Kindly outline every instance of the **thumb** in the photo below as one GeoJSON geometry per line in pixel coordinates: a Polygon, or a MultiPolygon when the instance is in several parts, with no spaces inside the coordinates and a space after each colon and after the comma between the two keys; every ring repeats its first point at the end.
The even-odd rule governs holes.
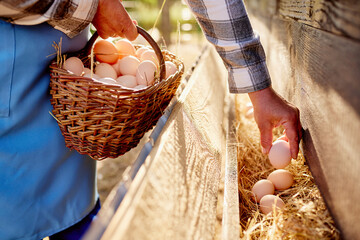
{"type": "Polygon", "coordinates": [[[263,125],[259,126],[260,133],[260,137],[261,143],[263,149],[262,150],[264,154],[268,154],[272,145],[273,136],[272,131],[273,127],[269,124],[265,124],[267,125],[263,125]]]}

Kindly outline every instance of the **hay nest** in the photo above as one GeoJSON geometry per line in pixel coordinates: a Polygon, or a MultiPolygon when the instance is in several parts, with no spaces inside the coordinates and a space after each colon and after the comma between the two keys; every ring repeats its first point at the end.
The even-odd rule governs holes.
{"type": "MultiPolygon", "coordinates": [[[[240,211],[241,239],[340,239],[340,235],[332,218],[329,213],[305,161],[304,157],[300,154],[297,160],[293,159],[290,165],[286,169],[294,175],[294,184],[290,189],[275,192],[286,204],[284,210],[275,216],[260,213],[258,204],[252,201],[251,187],[260,179],[266,179],[269,174],[275,169],[271,166],[266,156],[262,154],[261,150],[259,132],[253,117],[246,117],[247,105],[250,101],[247,95],[239,95],[236,99],[237,118],[236,122],[238,147],[239,194],[240,206],[240,211]]],[[[275,139],[281,136],[282,129],[276,129],[273,133],[275,139]]]]}

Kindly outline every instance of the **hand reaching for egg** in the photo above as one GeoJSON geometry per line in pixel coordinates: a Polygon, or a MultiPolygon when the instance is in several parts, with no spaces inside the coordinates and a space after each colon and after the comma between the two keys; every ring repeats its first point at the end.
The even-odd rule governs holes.
{"type": "Polygon", "coordinates": [[[97,30],[99,36],[105,39],[109,37],[117,37],[115,36],[125,37],[131,41],[136,39],[138,33],[135,24],[137,23],[132,20],[122,4],[119,0],[99,0],[97,11],[93,19],[92,23],[97,30]]]}
{"type": "Polygon", "coordinates": [[[291,158],[296,159],[299,151],[299,143],[302,136],[302,130],[299,118],[299,110],[277,94],[271,87],[255,92],[248,93],[254,107],[254,117],[260,131],[261,137],[261,143],[264,153],[268,154],[272,145],[272,141],[273,137],[272,132],[273,128],[282,125],[285,129],[285,134],[290,145],[291,158]]]}

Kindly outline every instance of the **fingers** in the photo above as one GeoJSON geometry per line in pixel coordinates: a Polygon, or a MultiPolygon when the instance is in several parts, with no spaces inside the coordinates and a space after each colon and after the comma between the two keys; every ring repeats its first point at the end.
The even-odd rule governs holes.
{"type": "Polygon", "coordinates": [[[262,124],[264,125],[259,125],[260,135],[260,139],[262,147],[262,150],[264,154],[268,154],[272,145],[273,136],[272,131],[273,128],[271,124],[262,124]]]}
{"type": "Polygon", "coordinates": [[[296,159],[298,155],[299,149],[299,143],[300,139],[298,131],[298,126],[297,121],[293,122],[288,122],[284,124],[285,132],[285,134],[288,140],[290,147],[291,157],[294,159],[296,159]]]}
{"type": "Polygon", "coordinates": [[[113,37],[119,36],[128,38],[130,41],[135,40],[138,35],[136,25],[136,21],[132,20],[131,18],[120,1],[116,0],[100,0],[98,6],[97,11],[92,22],[96,29],[100,37],[104,38],[113,37]]]}

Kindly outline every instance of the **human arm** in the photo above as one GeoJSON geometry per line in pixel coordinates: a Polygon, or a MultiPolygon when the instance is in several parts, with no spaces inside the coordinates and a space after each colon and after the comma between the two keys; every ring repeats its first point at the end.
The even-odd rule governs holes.
{"type": "Polygon", "coordinates": [[[55,28],[63,32],[70,37],[74,37],[79,33],[93,21],[94,25],[97,29],[101,37],[118,36],[125,36],[131,40],[136,39],[137,33],[135,25],[119,0],[74,0],[36,1],[24,0],[20,1],[6,0],[0,1],[0,19],[16,24],[23,25],[34,25],[46,22],[55,28]]]}
{"type": "Polygon", "coordinates": [[[261,134],[261,143],[264,153],[268,153],[272,145],[272,129],[280,125],[284,126],[291,149],[292,157],[296,158],[298,151],[298,144],[301,138],[301,125],[299,119],[299,113],[298,109],[286,101],[272,89],[270,77],[267,68],[265,60],[265,54],[258,35],[254,33],[247,15],[245,7],[242,1],[218,0],[187,0],[188,5],[194,14],[204,33],[208,41],[213,44],[223,61],[229,73],[229,89],[231,93],[248,93],[254,107],[254,115],[261,134]]]}

